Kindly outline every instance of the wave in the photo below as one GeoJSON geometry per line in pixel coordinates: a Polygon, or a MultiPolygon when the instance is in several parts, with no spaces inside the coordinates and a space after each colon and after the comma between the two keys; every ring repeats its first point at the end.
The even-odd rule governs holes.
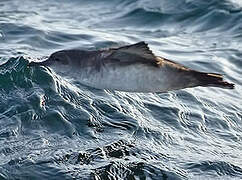
{"type": "Polygon", "coordinates": [[[160,6],[158,2],[149,3],[148,1],[140,1],[144,3],[139,3],[138,7],[133,8],[129,8],[126,13],[108,22],[101,22],[106,25],[108,25],[111,29],[112,27],[110,26],[126,28],[124,27],[130,28],[131,27],[136,28],[158,30],[168,30],[169,33],[169,28],[176,27],[183,31],[191,33],[192,32],[204,32],[212,30],[225,33],[226,31],[230,33],[238,33],[241,29],[240,21],[242,17],[242,13],[241,9],[231,10],[231,5],[226,1],[205,1],[201,2],[197,1],[179,1],[179,3],[171,1],[161,1],[160,6]]]}
{"type": "Polygon", "coordinates": [[[240,177],[242,177],[242,169],[238,166],[232,164],[228,162],[222,161],[203,161],[198,164],[196,163],[191,163],[188,168],[191,170],[196,171],[197,173],[197,175],[201,175],[208,174],[211,172],[216,172],[217,175],[220,176],[240,177]]]}
{"type": "Polygon", "coordinates": [[[183,0],[179,1],[171,0],[136,0],[72,1],[48,2],[44,0],[27,0],[23,3],[17,0],[0,1],[0,141],[0,178],[7,179],[14,179],[18,177],[37,179],[42,178],[49,179],[53,178],[66,179],[87,177],[87,179],[116,177],[117,178],[184,179],[203,178],[238,178],[242,177],[240,151],[241,143],[241,54],[241,25],[242,13],[240,3],[235,0],[183,0]],[[34,60],[39,57],[47,56],[57,50],[73,48],[94,49],[113,47],[134,43],[140,41],[147,41],[154,53],[174,60],[195,69],[208,72],[215,72],[225,74],[226,78],[236,84],[235,90],[229,91],[212,88],[197,88],[158,94],[129,93],[94,89],[83,85],[77,80],[71,80],[58,75],[47,67],[29,68],[28,63],[29,59],[34,60]],[[215,153],[217,158],[213,160],[215,153]]]}

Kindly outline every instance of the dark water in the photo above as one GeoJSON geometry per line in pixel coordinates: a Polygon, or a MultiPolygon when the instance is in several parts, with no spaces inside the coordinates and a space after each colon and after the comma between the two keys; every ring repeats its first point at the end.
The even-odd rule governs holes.
{"type": "Polygon", "coordinates": [[[242,33],[242,0],[112,0],[51,1],[37,0],[0,0],[0,64],[4,64],[0,68],[0,179],[146,179],[242,179],[242,33]],[[146,41],[155,53],[201,71],[221,73],[225,75],[225,79],[236,84],[235,90],[225,90],[217,88],[194,88],[159,94],[128,93],[99,90],[83,86],[78,81],[71,83],[66,79],[43,67],[37,68],[27,68],[28,60],[47,56],[56,50],[73,48],[94,49],[113,47],[139,42],[146,41]]]}

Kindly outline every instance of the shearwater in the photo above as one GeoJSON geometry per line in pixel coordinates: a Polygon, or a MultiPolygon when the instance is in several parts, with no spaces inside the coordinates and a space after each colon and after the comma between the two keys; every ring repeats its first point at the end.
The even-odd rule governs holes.
{"type": "Polygon", "coordinates": [[[30,62],[29,66],[43,65],[52,68],[57,74],[59,73],[64,74],[80,81],[82,84],[99,89],[104,89],[131,92],[165,92],[175,90],[200,86],[207,87],[217,87],[230,89],[234,89],[234,84],[224,81],[221,74],[201,72],[194,70],[162,57],[155,56],[149,48],[147,43],[143,42],[141,42],[134,44],[117,48],[113,48],[102,50],[91,51],[74,49],[58,51],[50,55],[48,59],[42,62],[30,62]]]}

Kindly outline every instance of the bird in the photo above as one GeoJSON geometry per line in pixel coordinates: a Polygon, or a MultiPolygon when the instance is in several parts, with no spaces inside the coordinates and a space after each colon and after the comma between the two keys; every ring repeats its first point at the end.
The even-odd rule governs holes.
{"type": "Polygon", "coordinates": [[[137,43],[116,48],[103,49],[99,50],[86,50],[74,49],[62,50],[55,52],[48,57],[47,60],[40,62],[30,62],[28,66],[46,66],[51,68],[58,74],[67,76],[77,80],[83,84],[94,88],[130,92],[157,93],[161,93],[169,91],[200,86],[205,87],[217,87],[227,89],[234,89],[234,84],[223,80],[223,75],[216,73],[212,73],[202,72],[191,69],[173,61],[167,59],[163,57],[157,56],[151,51],[147,43],[142,41],[137,43]]]}

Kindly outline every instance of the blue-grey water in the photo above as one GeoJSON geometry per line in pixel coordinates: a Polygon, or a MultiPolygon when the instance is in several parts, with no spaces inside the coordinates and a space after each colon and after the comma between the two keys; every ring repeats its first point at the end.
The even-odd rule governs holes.
{"type": "Polygon", "coordinates": [[[62,0],[56,1],[34,0],[0,0],[0,169],[0,179],[142,179],[176,179],[242,179],[242,40],[242,0],[98,0],[62,0]],[[74,48],[87,49],[96,49],[114,47],[135,43],[140,41],[146,41],[155,54],[165,57],[197,70],[224,74],[226,80],[235,84],[235,90],[226,90],[218,88],[204,88],[200,87],[158,94],[146,93],[128,93],[116,91],[99,90],[84,86],[77,80],[71,81],[44,67],[32,68],[27,66],[29,60],[38,60],[58,50],[74,48]]]}

